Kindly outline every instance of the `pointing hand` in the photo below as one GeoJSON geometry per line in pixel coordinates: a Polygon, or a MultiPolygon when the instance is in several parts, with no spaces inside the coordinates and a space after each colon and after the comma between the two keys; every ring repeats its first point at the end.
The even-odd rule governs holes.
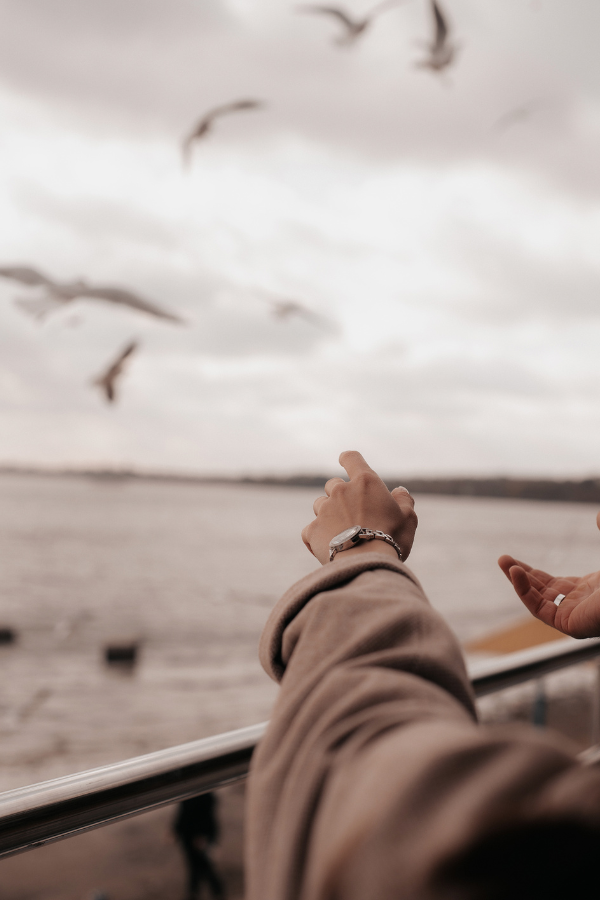
{"type": "MultiPolygon", "coordinates": [[[[399,487],[390,492],[375,471],[370,468],[360,453],[353,451],[346,451],[340,455],[340,463],[348,472],[349,482],[339,478],[331,478],[325,485],[325,496],[317,497],[313,506],[316,517],[302,532],[302,538],[306,546],[323,565],[329,561],[329,543],[332,538],[346,529],[357,525],[390,534],[403,551],[403,559],[407,558],[411,550],[417,525],[417,517],[414,511],[414,501],[406,489],[399,487]]],[[[397,555],[392,546],[381,541],[359,543],[356,547],[338,554],[337,560],[346,558],[348,554],[367,550],[388,553],[397,559],[397,555]]]]}

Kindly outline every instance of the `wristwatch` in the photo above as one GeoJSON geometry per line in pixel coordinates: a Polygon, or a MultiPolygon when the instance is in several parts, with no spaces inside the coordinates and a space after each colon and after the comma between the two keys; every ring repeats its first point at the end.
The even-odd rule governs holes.
{"type": "Polygon", "coordinates": [[[401,549],[391,536],[381,531],[364,528],[360,526],[354,526],[343,531],[331,540],[329,546],[330,553],[329,560],[332,561],[337,553],[356,546],[361,541],[382,540],[394,547],[401,561],[403,561],[403,554],[401,549]]]}

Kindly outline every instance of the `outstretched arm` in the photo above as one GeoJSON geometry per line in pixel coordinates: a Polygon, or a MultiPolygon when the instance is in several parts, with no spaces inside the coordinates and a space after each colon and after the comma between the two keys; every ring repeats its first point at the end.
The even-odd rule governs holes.
{"type": "MultiPolygon", "coordinates": [[[[600,570],[584,576],[554,576],[507,555],[503,555],[498,559],[498,564],[513,586],[517,594],[528,609],[535,617],[558,630],[575,638],[586,638],[600,636],[600,570]]],[[[600,529],[600,512],[597,517],[597,524],[600,529]]]]}
{"type": "Polygon", "coordinates": [[[303,532],[304,542],[325,565],[292,587],[273,609],[261,640],[261,660],[266,671],[282,685],[269,726],[253,758],[248,788],[246,866],[248,900],[387,900],[400,897],[540,897],[537,880],[550,877],[553,889],[559,881],[556,846],[563,854],[571,887],[585,869],[573,847],[572,836],[587,835],[595,848],[600,817],[600,775],[580,768],[566,746],[531,729],[483,729],[476,725],[472,694],[457,640],[429,604],[415,576],[382,541],[340,552],[331,564],[327,560],[327,543],[339,530],[356,524],[392,533],[406,555],[416,525],[410,497],[403,490],[392,496],[358,453],[340,457],[351,480],[327,482],[326,495],[315,502],[316,519],[303,532]],[[518,852],[511,864],[511,846],[518,852]]]}

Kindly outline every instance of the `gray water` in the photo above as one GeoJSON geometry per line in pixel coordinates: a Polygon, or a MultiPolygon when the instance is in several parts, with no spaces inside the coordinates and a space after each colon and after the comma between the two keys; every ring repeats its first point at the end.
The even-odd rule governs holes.
{"type": "MultiPolygon", "coordinates": [[[[19,634],[15,645],[0,647],[0,789],[45,779],[267,719],[276,690],[258,664],[255,648],[269,609],[288,586],[317,566],[298,536],[312,514],[313,489],[31,476],[1,475],[0,480],[0,626],[12,626],[19,634]],[[141,651],[138,666],[128,672],[103,664],[105,644],[139,640],[141,651]]],[[[524,611],[496,565],[497,556],[506,551],[550,571],[577,574],[599,568],[600,538],[595,526],[595,507],[585,505],[417,496],[420,525],[410,562],[433,602],[463,641],[522,618],[524,611]]]]}

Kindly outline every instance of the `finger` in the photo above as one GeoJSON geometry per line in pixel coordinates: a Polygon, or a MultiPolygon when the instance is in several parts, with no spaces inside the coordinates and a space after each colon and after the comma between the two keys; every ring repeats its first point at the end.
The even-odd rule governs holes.
{"type": "Polygon", "coordinates": [[[414,508],[414,500],[405,488],[397,488],[392,491],[392,496],[403,514],[405,520],[405,524],[402,531],[407,534],[406,527],[410,525],[411,538],[414,537],[418,521],[414,508]]]}
{"type": "Polygon", "coordinates": [[[543,570],[535,569],[529,565],[520,560],[516,559],[509,555],[503,555],[498,560],[498,564],[508,579],[510,580],[510,571],[511,567],[516,566],[528,573],[528,575],[533,584],[540,589],[548,585],[555,580],[555,576],[553,576],[543,570]]]}
{"type": "Polygon", "coordinates": [[[497,561],[499,566],[509,581],[511,581],[510,574],[510,568],[517,564],[516,560],[510,555],[502,555],[497,561]]]}
{"type": "Polygon", "coordinates": [[[408,489],[402,486],[398,486],[391,491],[391,494],[401,508],[405,508],[408,503],[412,509],[414,507],[414,499],[408,491],[408,489]]]}
{"type": "Polygon", "coordinates": [[[328,500],[328,496],[320,496],[316,498],[313,504],[313,510],[315,515],[318,515],[320,509],[323,504],[328,500]]]}
{"type": "Polygon", "coordinates": [[[596,518],[597,526],[600,530],[600,512],[599,511],[596,518]]]}
{"type": "Polygon", "coordinates": [[[343,478],[337,477],[333,478],[329,479],[326,483],[324,487],[325,492],[328,497],[331,496],[332,488],[337,484],[346,484],[343,478]]]}
{"type": "Polygon", "coordinates": [[[533,568],[528,564],[509,555],[504,555],[499,558],[498,563],[504,571],[505,569],[505,563],[502,561],[508,561],[508,566],[506,571],[508,574],[508,570],[513,564],[518,566],[527,572],[534,572],[533,568]]]}
{"type": "Polygon", "coordinates": [[[364,459],[362,455],[357,451],[345,451],[340,454],[339,461],[342,466],[346,471],[350,479],[362,473],[374,472],[364,459]]]}
{"type": "Polygon", "coordinates": [[[531,582],[528,573],[517,564],[510,569],[510,577],[517,594],[529,611],[537,618],[549,625],[553,627],[557,608],[552,601],[546,600],[535,586],[531,582]]]}

